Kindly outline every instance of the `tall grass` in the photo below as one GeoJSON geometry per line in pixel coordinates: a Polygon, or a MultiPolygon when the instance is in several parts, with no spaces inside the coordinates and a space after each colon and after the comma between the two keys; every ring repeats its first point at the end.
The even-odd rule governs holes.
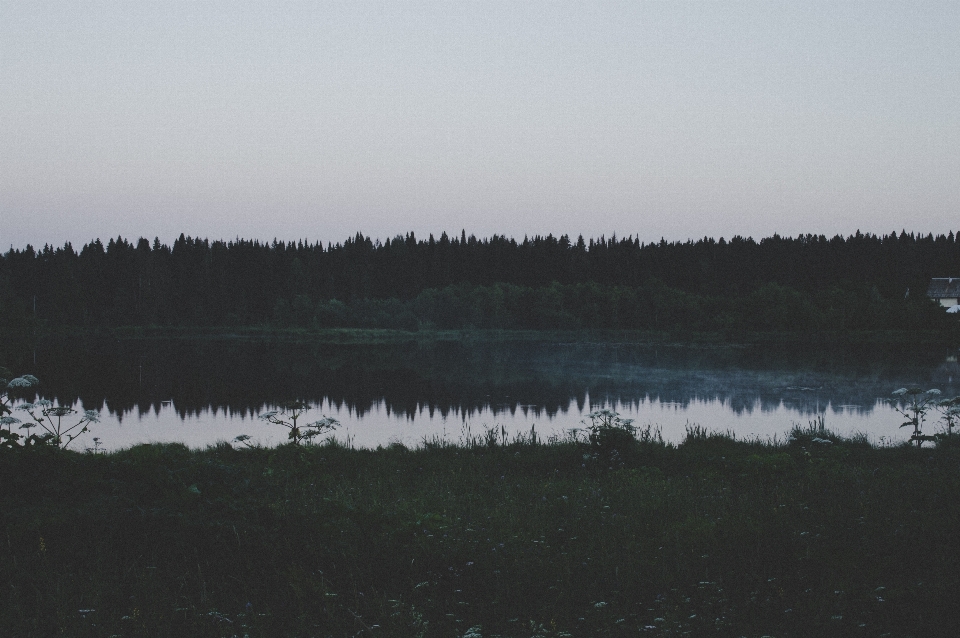
{"type": "Polygon", "coordinates": [[[674,447],[655,436],[610,452],[573,439],[544,441],[534,432],[510,438],[502,430],[462,431],[457,443],[435,439],[413,449],[398,443],[376,450],[357,450],[341,443],[237,450],[225,444],[198,451],[179,445],[143,445],[106,455],[33,450],[5,453],[0,459],[2,533],[0,627],[10,636],[485,636],[803,636],[956,635],[956,598],[960,583],[960,449],[877,448],[843,438],[799,433],[784,441],[742,441],[693,427],[684,442],[674,447]]]}

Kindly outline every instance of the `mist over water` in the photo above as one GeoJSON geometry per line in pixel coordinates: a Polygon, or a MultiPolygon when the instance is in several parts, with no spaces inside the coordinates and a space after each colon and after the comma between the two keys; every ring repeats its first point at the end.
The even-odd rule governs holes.
{"type": "Polygon", "coordinates": [[[886,401],[894,389],[908,385],[939,388],[946,396],[960,395],[960,371],[953,351],[878,348],[748,348],[539,341],[478,341],[467,337],[463,340],[348,345],[277,339],[84,339],[73,342],[47,341],[37,351],[32,372],[41,379],[40,396],[81,409],[100,409],[103,420],[71,446],[74,450],[89,447],[95,435],[108,450],[146,442],[181,442],[197,448],[246,434],[266,446],[285,442],[285,429],[257,420],[256,415],[286,400],[299,399],[312,405],[301,423],[331,415],[342,423],[335,436],[363,448],[399,441],[411,446],[434,437],[456,443],[495,427],[511,436],[534,429],[544,439],[581,426],[585,413],[607,406],[645,426],[659,428],[665,440],[677,442],[693,424],[743,437],[783,438],[794,423],[803,425],[823,413],[828,428],[845,435],[862,432],[875,442],[903,440],[909,435],[898,427],[903,420],[886,401]]]}

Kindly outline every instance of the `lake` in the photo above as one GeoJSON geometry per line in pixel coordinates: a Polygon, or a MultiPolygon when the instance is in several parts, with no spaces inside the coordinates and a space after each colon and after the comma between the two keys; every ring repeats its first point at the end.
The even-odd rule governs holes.
{"type": "MultiPolygon", "coordinates": [[[[285,442],[286,430],[255,418],[279,402],[298,398],[313,406],[304,418],[310,422],[326,415],[341,421],[336,436],[358,447],[375,447],[397,441],[410,445],[437,438],[456,443],[496,426],[511,435],[534,429],[540,437],[560,436],[579,426],[589,411],[608,406],[641,425],[659,428],[665,440],[679,442],[692,424],[738,436],[783,439],[794,423],[803,425],[823,414],[827,427],[845,436],[863,432],[876,444],[905,440],[909,434],[887,400],[894,389],[911,385],[940,389],[946,397],[960,394],[960,373],[955,350],[878,347],[735,347],[542,340],[496,340],[467,335],[461,340],[416,340],[358,344],[321,343],[304,339],[227,337],[130,339],[101,338],[47,339],[16,372],[30,372],[41,378],[39,396],[79,409],[98,409],[103,419],[71,446],[73,450],[89,447],[95,435],[108,450],[146,442],[181,442],[197,448],[246,434],[265,446],[285,442]]],[[[925,433],[939,431],[931,421],[925,433]]]]}

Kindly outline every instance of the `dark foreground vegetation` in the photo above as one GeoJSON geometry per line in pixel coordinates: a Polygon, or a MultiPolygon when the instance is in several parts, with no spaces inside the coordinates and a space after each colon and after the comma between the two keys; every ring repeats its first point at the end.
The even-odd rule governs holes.
{"type": "Polygon", "coordinates": [[[744,238],[645,244],[634,238],[532,237],[519,242],[499,235],[482,239],[470,236],[418,239],[411,234],[382,242],[359,235],[340,244],[237,240],[226,242],[180,236],[170,247],[155,239],[93,241],[76,251],[73,246],[15,249],[0,257],[0,326],[6,334],[28,334],[37,327],[204,326],[257,326],[325,328],[568,330],[631,330],[716,333],[724,338],[745,332],[902,331],[956,331],[957,322],[924,296],[931,277],[960,276],[960,240],[952,233],[935,237],[903,232],[881,236],[858,233],[849,237],[816,236],[744,238]]]}
{"type": "Polygon", "coordinates": [[[357,450],[334,444],[239,450],[225,444],[196,452],[179,445],[144,445],[109,454],[77,454],[46,448],[0,450],[0,519],[5,547],[0,556],[0,628],[9,636],[445,636],[885,636],[956,636],[959,629],[956,597],[960,587],[960,451],[942,438],[937,447],[872,447],[861,440],[844,440],[813,428],[780,442],[739,441],[693,429],[679,446],[664,444],[653,433],[599,440],[538,442],[534,434],[509,441],[497,431],[462,438],[458,446],[430,441],[416,449],[357,450]]]}

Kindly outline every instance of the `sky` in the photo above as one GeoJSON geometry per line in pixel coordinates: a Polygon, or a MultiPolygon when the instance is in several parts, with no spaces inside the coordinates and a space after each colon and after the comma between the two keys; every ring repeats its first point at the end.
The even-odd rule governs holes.
{"type": "Polygon", "coordinates": [[[693,2],[541,2],[325,2],[0,0],[0,248],[84,243],[118,236],[173,241],[180,233],[209,238],[339,242],[358,232],[382,240],[401,234],[547,235],[629,236],[651,241],[712,237],[907,232],[947,233],[960,225],[960,2],[693,2]]]}

